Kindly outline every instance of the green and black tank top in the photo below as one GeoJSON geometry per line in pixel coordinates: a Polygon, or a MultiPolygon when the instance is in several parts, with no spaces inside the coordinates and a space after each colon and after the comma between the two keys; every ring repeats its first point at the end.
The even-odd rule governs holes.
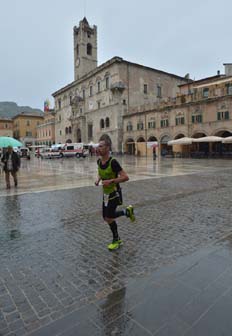
{"type": "MultiPolygon", "coordinates": [[[[98,167],[98,174],[102,180],[105,180],[117,178],[118,174],[122,169],[122,168],[116,159],[112,157],[110,157],[108,161],[104,164],[103,165],[100,159],[97,161],[98,167]]],[[[103,193],[106,194],[110,194],[115,191],[116,191],[120,188],[118,183],[113,183],[108,186],[103,186],[103,193]]]]}

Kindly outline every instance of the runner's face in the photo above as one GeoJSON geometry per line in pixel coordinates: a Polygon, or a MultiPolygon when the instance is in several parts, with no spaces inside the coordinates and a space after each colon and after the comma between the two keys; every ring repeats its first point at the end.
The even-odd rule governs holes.
{"type": "Polygon", "coordinates": [[[106,145],[104,141],[100,141],[99,144],[98,149],[100,156],[104,156],[109,153],[109,147],[107,146],[106,145]]]}

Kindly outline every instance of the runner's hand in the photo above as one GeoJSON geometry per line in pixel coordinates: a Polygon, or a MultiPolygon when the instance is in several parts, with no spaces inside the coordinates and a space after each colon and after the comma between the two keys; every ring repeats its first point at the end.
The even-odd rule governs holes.
{"type": "Polygon", "coordinates": [[[109,180],[103,180],[102,182],[103,186],[108,186],[114,182],[115,181],[111,179],[109,180]]]}

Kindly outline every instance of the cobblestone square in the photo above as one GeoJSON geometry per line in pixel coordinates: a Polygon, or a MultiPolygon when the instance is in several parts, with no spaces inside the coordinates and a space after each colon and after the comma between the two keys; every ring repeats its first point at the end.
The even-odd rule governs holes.
{"type": "MultiPolygon", "coordinates": [[[[122,157],[124,169],[128,171],[131,181],[122,185],[125,205],[134,203],[136,211],[136,222],[132,223],[125,218],[118,219],[119,233],[125,244],[118,250],[110,253],[106,247],[111,238],[111,232],[101,218],[101,188],[93,186],[96,170],[96,158],[89,158],[85,160],[55,160],[43,161],[34,159],[30,162],[24,161],[19,176],[19,189],[5,190],[4,176],[1,174],[0,209],[1,216],[0,229],[0,335],[26,335],[34,332],[34,335],[119,335],[118,326],[123,335],[152,335],[160,328],[164,328],[166,320],[159,319],[159,324],[145,327],[141,316],[142,304],[153,293],[159,296],[162,285],[158,280],[158,271],[169,265],[174,265],[183,258],[213,246],[220,240],[231,234],[231,206],[232,171],[230,161],[210,160],[177,160],[151,161],[122,157]],[[67,323],[66,319],[70,319],[70,330],[63,328],[67,323]],[[115,322],[123,317],[123,322],[115,322]],[[122,329],[123,323],[128,328],[122,329]],[[131,319],[130,312],[134,314],[131,319]]],[[[186,295],[184,300],[179,279],[168,289],[170,296],[176,302],[175,292],[182,292],[182,298],[179,302],[179,309],[187,304],[189,299],[195,297],[210,279],[206,277],[201,286],[187,285],[187,280],[181,280],[186,286],[186,295]]],[[[216,266],[218,276],[228,268],[228,259],[223,254],[212,267],[214,275],[216,266]]],[[[179,335],[186,331],[186,322],[176,322],[176,316],[172,323],[183,329],[179,335]]]]}

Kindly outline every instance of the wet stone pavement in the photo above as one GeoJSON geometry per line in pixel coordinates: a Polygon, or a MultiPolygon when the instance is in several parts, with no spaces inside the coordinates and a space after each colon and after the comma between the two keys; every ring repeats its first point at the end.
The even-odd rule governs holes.
{"type": "MultiPolygon", "coordinates": [[[[154,173],[162,171],[161,166],[139,179],[139,171],[131,172],[135,178],[129,183],[123,185],[124,204],[135,204],[137,221],[133,224],[125,218],[118,219],[120,236],[125,244],[118,250],[110,253],[106,247],[111,239],[110,230],[101,218],[101,189],[90,186],[63,188],[63,185],[56,190],[37,192],[35,186],[31,194],[24,186],[6,193],[3,189],[0,199],[0,335],[46,335],[87,335],[130,335],[134,336],[153,335],[164,336],[195,335],[231,335],[232,331],[231,311],[232,307],[232,242],[231,215],[232,169],[227,161],[215,164],[211,161],[208,168],[204,165],[183,171],[157,177],[154,173]]],[[[26,182],[26,175],[34,163],[22,168],[21,179],[26,182]]],[[[4,188],[3,176],[0,177],[2,188],[4,188]]],[[[95,180],[91,172],[89,180],[95,180]]],[[[46,182],[46,176],[42,175],[42,179],[46,182]]]]}

